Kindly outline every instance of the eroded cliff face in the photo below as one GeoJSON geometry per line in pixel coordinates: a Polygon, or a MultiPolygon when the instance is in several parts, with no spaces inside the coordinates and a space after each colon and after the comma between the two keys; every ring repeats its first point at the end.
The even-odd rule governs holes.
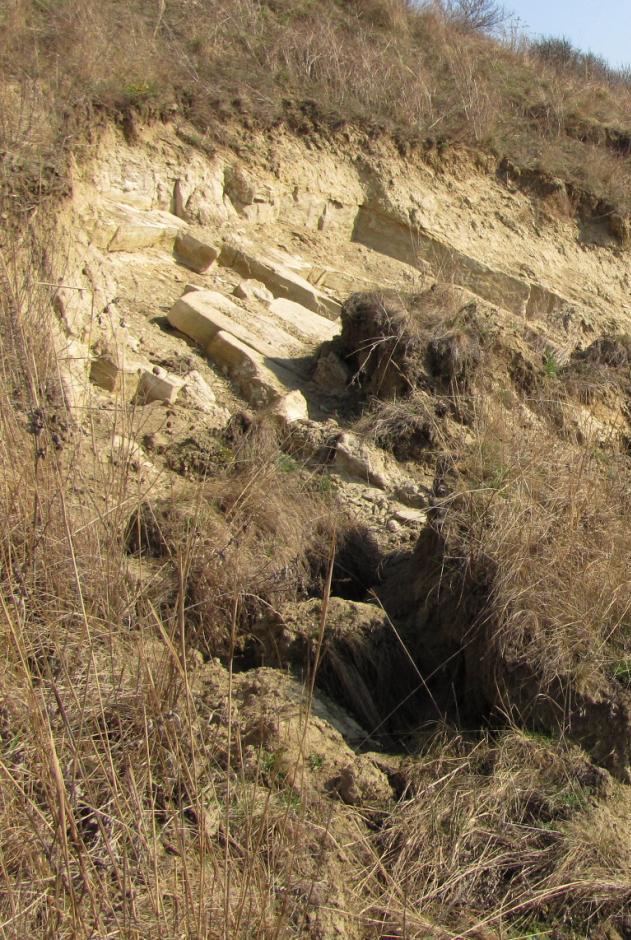
{"type": "MultiPolygon", "coordinates": [[[[465,658],[468,672],[457,701],[480,699],[470,712],[479,718],[510,696],[510,673],[519,674],[519,712],[538,694],[515,663],[478,681],[467,639],[481,606],[444,597],[443,612],[456,602],[463,623],[442,625],[440,613],[427,614],[425,595],[439,589],[425,580],[430,560],[418,549],[405,570],[388,568],[387,557],[424,544],[451,493],[444,468],[480,444],[475,413],[491,409],[521,441],[572,441],[598,453],[625,454],[629,445],[628,366],[631,301],[628,254],[605,219],[575,215],[556,191],[522,192],[509,176],[464,154],[438,166],[401,156],[386,143],[304,141],[281,131],[264,138],[233,131],[232,146],[204,152],[182,126],[144,128],[132,146],[113,130],[105,133],[91,162],[75,169],[73,198],[59,217],[59,240],[50,262],[60,283],[54,301],[68,399],[77,425],[90,421],[102,461],[130,459],[138,487],[152,500],[188,485],[231,422],[269,420],[280,434],[287,457],[320,473],[377,548],[342,583],[346,597],[364,601],[386,571],[390,586],[381,595],[416,650],[414,666],[396,655],[393,671],[411,669],[407,686],[419,685],[414,671],[441,672],[440,657],[455,660],[447,681],[456,685],[465,658]],[[385,398],[396,411],[408,398],[417,404],[386,431],[357,416],[385,398]],[[397,317],[369,318],[376,305],[400,304],[397,317]],[[368,299],[366,308],[344,302],[360,291],[368,299]],[[582,373],[589,362],[602,371],[588,379],[582,373]],[[398,597],[397,576],[408,606],[398,597]]],[[[624,776],[628,755],[628,707],[616,686],[614,707],[625,716],[613,745],[594,744],[624,776]]],[[[554,701],[577,695],[576,716],[585,712],[584,690],[567,690],[562,677],[554,701]]],[[[439,556],[450,556],[449,542],[433,543],[439,556]]],[[[606,693],[601,685],[591,691],[599,704],[606,693]]],[[[484,651],[475,646],[474,661],[484,661],[484,651]]],[[[483,590],[464,581],[459,590],[483,590]]]]}
{"type": "MultiPolygon", "coordinates": [[[[548,347],[560,363],[603,333],[625,333],[630,313],[628,255],[608,229],[606,220],[581,221],[548,195],[536,199],[463,156],[437,169],[412,158],[405,160],[383,142],[370,151],[350,138],[345,145],[300,140],[279,131],[274,139],[243,136],[240,147],[205,153],[188,143],[185,131],[154,126],[131,147],[113,132],[106,133],[90,166],[76,170],[73,199],[64,219],[69,248],[62,277],[84,290],[58,293],[57,302],[65,329],[76,342],[90,341],[84,353],[92,359],[95,342],[111,340],[124,318],[130,336],[146,344],[148,359],[163,337],[147,323],[149,308],[170,307],[188,282],[231,298],[254,333],[262,316],[283,331],[300,312],[281,301],[287,299],[335,322],[343,299],[354,290],[383,289],[416,293],[437,283],[463,287],[483,306],[491,305],[498,332],[540,353],[548,347]],[[268,296],[233,297],[241,279],[260,279],[278,302],[271,311],[268,296]],[[197,255],[184,234],[198,237],[209,248],[197,255]],[[204,272],[202,277],[186,276],[187,268],[204,272]]],[[[278,357],[299,357],[281,334],[269,337],[278,357]]],[[[313,320],[302,328],[316,340],[331,339],[330,329],[313,320]]]]}

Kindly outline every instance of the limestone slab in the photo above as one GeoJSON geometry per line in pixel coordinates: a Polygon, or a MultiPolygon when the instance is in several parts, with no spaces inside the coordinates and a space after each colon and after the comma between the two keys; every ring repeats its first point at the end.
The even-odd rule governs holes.
{"type": "Polygon", "coordinates": [[[183,385],[183,381],[176,376],[170,374],[160,367],[155,367],[150,370],[141,370],[138,385],[137,396],[139,403],[148,404],[154,401],[161,401],[167,403],[174,403],[183,385]]]}
{"type": "Polygon", "coordinates": [[[266,366],[264,357],[230,333],[220,330],[214,336],[206,348],[207,356],[236,382],[245,398],[256,406],[269,404],[280,399],[286,393],[286,389],[273,372],[266,366]]]}
{"type": "Polygon", "coordinates": [[[269,311],[296,331],[304,336],[308,342],[325,342],[330,340],[341,331],[339,324],[294,301],[284,298],[277,298],[270,304],[269,311]]]}
{"type": "Polygon", "coordinates": [[[197,370],[193,370],[184,377],[184,383],[182,389],[182,397],[194,407],[204,412],[211,413],[216,410],[216,397],[214,392],[208,383],[204,378],[197,370]]]}
{"type": "Polygon", "coordinates": [[[404,506],[393,506],[394,512],[393,517],[399,524],[414,526],[421,526],[426,524],[427,520],[427,512],[421,509],[417,509],[404,506]]]}
{"type": "Polygon", "coordinates": [[[316,288],[304,277],[285,264],[266,254],[255,254],[251,251],[227,243],[222,250],[219,260],[221,264],[231,268],[245,277],[257,279],[265,284],[275,296],[292,300],[315,312],[332,319],[339,317],[341,308],[339,303],[316,288]]]}
{"type": "Polygon", "coordinates": [[[114,347],[104,346],[97,350],[97,355],[91,360],[89,373],[91,382],[101,388],[112,393],[121,393],[126,397],[131,397],[136,393],[139,381],[140,371],[144,364],[132,357],[126,358],[124,350],[114,347]]]}
{"type": "Polygon", "coordinates": [[[236,297],[245,300],[257,300],[268,305],[274,300],[274,296],[270,290],[261,282],[253,279],[243,279],[235,288],[233,292],[236,297]]]}
{"type": "Polygon", "coordinates": [[[179,233],[175,239],[174,246],[174,253],[178,261],[197,273],[201,274],[207,272],[219,255],[219,248],[207,241],[196,237],[189,233],[179,233]]]}
{"type": "Polygon", "coordinates": [[[364,291],[377,289],[379,285],[374,281],[363,277],[355,272],[344,272],[319,265],[313,265],[306,276],[310,283],[319,288],[326,288],[334,292],[340,297],[345,297],[354,292],[360,290],[364,291]]]}
{"type": "Polygon", "coordinates": [[[332,467],[333,471],[340,474],[344,478],[361,482],[385,491],[392,490],[401,479],[401,472],[395,460],[386,453],[362,440],[350,432],[344,432],[339,436],[336,447],[332,467]]]}
{"type": "Polygon", "coordinates": [[[430,269],[444,278],[447,273],[455,284],[462,286],[486,300],[519,315],[525,315],[531,291],[528,283],[506,272],[492,268],[488,264],[461,251],[421,228],[414,228],[399,219],[385,215],[375,207],[364,206],[359,209],[353,234],[353,240],[373,250],[396,259],[427,273],[430,269]]]}
{"type": "Polygon", "coordinates": [[[287,426],[297,421],[303,421],[309,418],[307,402],[303,394],[299,390],[295,390],[285,395],[273,404],[266,413],[281,426],[287,426]]]}
{"type": "Polygon", "coordinates": [[[193,291],[179,298],[169,312],[168,319],[171,325],[193,339],[205,349],[220,330],[230,333],[262,355],[274,358],[288,358],[299,355],[303,352],[300,341],[267,320],[261,321],[225,296],[215,291],[193,291]]]}
{"type": "Polygon", "coordinates": [[[108,251],[113,252],[117,251],[134,252],[153,247],[167,247],[172,244],[177,232],[177,228],[142,222],[129,222],[119,225],[108,246],[108,251]]]}

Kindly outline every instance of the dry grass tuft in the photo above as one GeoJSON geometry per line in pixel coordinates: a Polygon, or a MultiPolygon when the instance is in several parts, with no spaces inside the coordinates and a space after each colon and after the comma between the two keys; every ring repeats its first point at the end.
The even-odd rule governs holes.
{"type": "Polygon", "coordinates": [[[590,448],[561,442],[541,427],[528,430],[503,411],[490,408],[478,412],[474,441],[456,457],[445,456],[434,489],[436,494],[431,528],[422,535],[405,573],[411,585],[407,600],[396,591],[398,572],[384,585],[384,602],[393,615],[408,623],[405,632],[426,675],[434,676],[433,688],[443,694],[451,688],[451,704],[444,706],[473,721],[489,711],[534,727],[565,733],[582,742],[594,757],[624,779],[629,762],[630,702],[622,677],[631,647],[631,584],[628,577],[629,477],[609,474],[607,460],[597,457],[590,448]]]}
{"type": "Polygon", "coordinates": [[[610,674],[612,658],[626,650],[630,641],[631,586],[627,578],[628,477],[610,477],[603,462],[584,448],[559,445],[558,440],[536,431],[529,433],[492,414],[486,416],[465,469],[469,484],[453,505],[454,523],[461,535],[462,562],[471,572],[489,570],[492,587],[491,607],[495,617],[497,652],[518,651],[519,658],[535,667],[544,682],[575,675],[589,685],[590,678],[610,674]]]}
{"type": "Polygon", "coordinates": [[[577,749],[563,749],[544,739],[509,730],[496,738],[469,742],[447,731],[430,742],[423,757],[410,762],[407,793],[384,825],[381,836],[391,889],[412,919],[416,912],[440,912],[441,923],[458,924],[458,936],[475,936],[481,928],[490,929],[513,922],[518,927],[542,922],[572,937],[575,924],[583,924],[592,917],[623,917],[631,900],[629,892],[630,862],[622,818],[610,815],[599,799],[608,785],[605,773],[595,771],[577,749]],[[598,832],[598,844],[608,843],[611,854],[603,859],[595,845],[586,852],[586,832],[598,832]]]}
{"type": "Polygon", "coordinates": [[[342,307],[341,351],[354,373],[354,381],[367,394],[382,400],[406,399],[420,390],[455,395],[470,388],[482,359],[482,345],[474,304],[460,304],[458,292],[447,285],[438,284],[421,294],[406,298],[374,292],[351,294],[342,307]]]}
{"type": "Polygon", "coordinates": [[[371,440],[379,446],[390,451],[400,460],[423,461],[434,448],[443,444],[444,433],[438,412],[443,411],[428,393],[417,390],[409,398],[387,401],[373,400],[356,425],[356,432],[371,440]]]}

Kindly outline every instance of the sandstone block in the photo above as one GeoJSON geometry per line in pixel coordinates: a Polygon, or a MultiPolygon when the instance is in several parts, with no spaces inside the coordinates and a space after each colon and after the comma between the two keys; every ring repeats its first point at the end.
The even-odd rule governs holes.
{"type": "Polygon", "coordinates": [[[210,414],[216,410],[216,397],[212,389],[208,383],[198,371],[194,370],[187,374],[184,379],[181,396],[193,407],[210,414]]]}
{"type": "Polygon", "coordinates": [[[129,221],[119,225],[108,245],[108,252],[122,251],[127,252],[134,252],[153,247],[171,247],[178,232],[177,226],[156,224],[149,222],[137,222],[129,221]]]}
{"type": "Polygon", "coordinates": [[[266,413],[280,424],[284,426],[289,425],[297,421],[309,420],[307,402],[302,393],[298,390],[294,390],[276,401],[268,410],[266,413]]]}
{"type": "Polygon", "coordinates": [[[139,471],[150,471],[154,468],[152,462],[148,460],[142,449],[138,443],[129,436],[114,435],[112,438],[109,453],[110,460],[115,465],[128,465],[132,470],[139,471]]]}
{"type": "Polygon", "coordinates": [[[386,491],[391,490],[400,482],[401,473],[395,460],[388,455],[362,441],[353,434],[345,432],[338,439],[333,462],[333,470],[348,479],[358,481],[386,491]]]}
{"type": "Polygon", "coordinates": [[[379,288],[376,282],[362,277],[353,272],[349,273],[342,272],[335,269],[314,265],[308,273],[307,278],[313,285],[319,288],[326,288],[341,296],[346,296],[357,290],[371,290],[379,288]]]}
{"type": "Polygon", "coordinates": [[[170,374],[163,369],[157,366],[150,370],[141,370],[137,392],[137,400],[145,405],[155,401],[161,401],[167,403],[174,403],[183,385],[183,380],[170,374]]]}
{"type": "Polygon", "coordinates": [[[219,255],[219,248],[188,233],[179,233],[175,239],[174,248],[174,253],[178,261],[197,273],[205,273],[212,265],[219,255]]]}
{"type": "Polygon", "coordinates": [[[223,300],[222,296],[214,292],[200,291],[192,291],[185,294],[176,302],[169,312],[168,317],[169,323],[174,327],[197,342],[202,348],[206,348],[218,331],[225,328],[229,331],[232,323],[218,308],[219,299],[223,300]]]}
{"type": "Polygon", "coordinates": [[[254,279],[244,279],[235,288],[233,292],[236,297],[245,300],[257,300],[264,303],[269,304],[274,300],[274,296],[270,290],[261,282],[254,279]]]}
{"type": "Polygon", "coordinates": [[[87,287],[85,290],[71,289],[61,286],[56,290],[53,300],[53,307],[59,318],[67,335],[84,339],[89,329],[92,310],[92,293],[87,287]]]}
{"type": "Polygon", "coordinates": [[[427,512],[422,510],[403,506],[395,508],[393,517],[397,522],[403,525],[418,526],[424,525],[427,521],[427,512]]]}
{"type": "Polygon", "coordinates": [[[206,347],[207,356],[236,382],[245,398],[253,404],[259,406],[268,404],[281,398],[285,390],[277,378],[265,364],[264,358],[249,346],[227,331],[219,330],[206,347]]]}
{"type": "Polygon", "coordinates": [[[90,379],[92,383],[105,390],[117,394],[122,393],[126,398],[134,395],[138,388],[140,364],[134,358],[126,359],[124,350],[104,347],[98,350],[98,355],[90,363],[90,379]]]}
{"type": "Polygon", "coordinates": [[[250,221],[257,222],[271,221],[278,213],[274,206],[276,196],[271,186],[258,180],[240,166],[227,166],[224,171],[224,192],[238,212],[250,221]]]}
{"type": "Polygon", "coordinates": [[[315,312],[332,319],[339,317],[341,305],[309,283],[307,279],[293,270],[287,265],[267,255],[258,255],[234,245],[224,245],[219,259],[220,263],[233,269],[247,278],[254,278],[264,283],[276,296],[292,300],[315,312]]]}
{"type": "Polygon", "coordinates": [[[276,298],[270,305],[270,312],[283,321],[293,329],[304,336],[308,341],[321,343],[332,339],[339,331],[339,325],[300,304],[286,298],[276,298]]]}
{"type": "Polygon", "coordinates": [[[199,291],[186,294],[175,303],[168,315],[168,319],[171,325],[196,341],[201,347],[206,348],[219,330],[230,333],[262,355],[272,358],[288,358],[301,352],[300,342],[269,320],[261,320],[244,310],[222,294],[215,291],[199,291]]]}

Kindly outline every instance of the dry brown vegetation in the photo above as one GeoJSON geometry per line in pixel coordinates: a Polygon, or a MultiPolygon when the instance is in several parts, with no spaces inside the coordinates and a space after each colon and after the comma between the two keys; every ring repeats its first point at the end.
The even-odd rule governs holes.
{"type": "Polygon", "coordinates": [[[400,894],[408,898],[413,912],[417,904],[439,907],[446,922],[463,911],[477,918],[457,936],[477,936],[476,931],[513,919],[518,936],[541,936],[548,930],[541,921],[523,918],[523,912],[544,907],[550,920],[568,924],[587,923],[599,912],[624,908],[629,902],[628,883],[618,876],[629,868],[627,850],[619,843],[620,854],[608,854],[618,825],[598,803],[597,794],[602,793],[603,780],[576,750],[560,748],[544,738],[509,730],[494,741],[482,740],[473,745],[461,737],[440,733],[428,744],[424,760],[411,767],[408,789],[394,813],[387,820],[382,835],[384,855],[400,894]]]}
{"type": "MultiPolygon", "coordinates": [[[[628,201],[629,159],[609,141],[629,135],[629,87],[622,77],[498,43],[439,12],[389,0],[323,4],[304,2],[97,3],[88,0],[11,0],[0,8],[0,136],[2,233],[0,243],[0,508],[0,629],[5,653],[0,671],[0,936],[9,938],[294,937],[427,937],[596,936],[601,925],[630,936],[629,790],[597,765],[624,776],[624,747],[607,717],[593,736],[577,727],[585,751],[566,739],[579,723],[564,693],[589,709],[601,691],[628,688],[631,656],[631,588],[628,569],[629,493],[627,459],[606,446],[525,432],[505,408],[493,410],[457,371],[460,339],[473,325],[438,317],[429,297],[420,303],[425,330],[404,338],[434,362],[436,382],[376,405],[359,430],[405,459],[435,460],[438,470],[431,528],[437,552],[426,602],[452,594],[445,615],[474,612],[461,634],[447,636],[483,693],[487,730],[466,735],[447,727],[430,736],[413,727],[400,743],[410,754],[401,765],[381,754],[379,784],[370,789],[339,735],[327,751],[323,720],[311,722],[318,658],[322,652],[334,545],[357,554],[366,533],[348,533],[334,495],[267,430],[223,441],[222,468],[198,468],[197,481],[159,503],[131,482],[132,450],[99,467],[67,409],[50,330],[52,239],[46,228],[44,197],[66,191],[65,160],[85,148],[98,121],[119,120],[132,135],[135,121],[185,110],[208,146],[225,114],[269,125],[282,118],[304,133],[352,122],[417,138],[483,145],[584,185],[624,208],[628,201]],[[312,639],[303,688],[271,669],[253,679],[239,669],[256,659],[257,621],[287,602],[313,595],[320,600],[321,630],[312,639]],[[512,668],[557,710],[529,715],[506,676],[512,668]],[[467,446],[445,431],[444,414],[471,431],[467,446]],[[344,754],[331,788],[321,772],[334,751],[344,754]],[[529,723],[547,736],[511,726],[529,723]]],[[[596,350],[546,386],[586,400],[628,364],[628,339],[617,338],[612,352],[596,350]]],[[[466,372],[485,368],[473,337],[466,372]]],[[[381,324],[402,336],[400,307],[381,324]]]]}
{"type": "MultiPolygon", "coordinates": [[[[462,143],[485,148],[544,174],[544,178],[559,177],[627,212],[630,94],[628,79],[575,52],[541,44],[530,49],[519,39],[500,43],[476,27],[498,9],[492,2],[412,4],[404,0],[351,0],[323,5],[313,0],[264,2],[209,0],[193,3],[177,0],[151,5],[142,2],[98,3],[93,0],[9,0],[0,12],[3,46],[1,52],[0,148],[5,168],[11,169],[10,191],[32,205],[42,191],[63,192],[66,183],[65,162],[101,120],[116,118],[131,135],[138,115],[172,117],[178,110],[199,126],[202,141],[210,144],[228,115],[256,125],[287,121],[300,132],[328,131],[355,123],[372,133],[393,132],[404,146],[413,141],[431,149],[462,143]]],[[[569,193],[578,202],[581,193],[569,193]]]]}
{"type": "Polygon", "coordinates": [[[66,413],[49,335],[50,290],[37,287],[33,268],[22,269],[17,263],[3,267],[2,318],[2,510],[4,522],[1,550],[3,663],[0,690],[1,934],[7,937],[200,937],[300,935],[306,912],[304,895],[289,891],[297,872],[308,878],[320,851],[317,832],[328,823],[322,806],[303,805],[280,783],[270,787],[271,766],[262,741],[248,750],[233,712],[232,671],[192,683],[189,672],[210,645],[231,664],[243,643],[242,631],[260,606],[301,587],[295,569],[311,551],[317,578],[331,553],[326,524],[331,512],[322,496],[322,529],[313,528],[318,497],[298,498],[309,479],[279,469],[280,452],[268,442],[237,447],[222,480],[201,484],[163,514],[133,491],[129,453],[107,466],[99,488],[106,500],[81,498],[84,473],[94,460],[66,413]]]}
{"type": "MultiPolygon", "coordinates": [[[[399,766],[380,756],[387,773],[378,789],[333,762],[343,742],[327,743],[319,724],[307,721],[314,699],[308,662],[303,692],[276,671],[240,672],[260,614],[311,591],[322,598],[322,628],[326,627],[327,571],[335,515],[341,544],[344,534],[340,514],[314,475],[283,454],[269,428],[227,437],[224,464],[171,501],[154,505],[132,487],[128,454],[109,466],[100,486],[107,500],[88,503],[77,491],[87,450],[70,421],[48,337],[50,292],[36,266],[22,267],[18,253],[3,259],[2,510],[2,630],[6,653],[1,677],[0,842],[2,936],[267,937],[314,935],[334,928],[359,937],[448,937],[550,933],[560,937],[591,936],[603,921],[627,931],[630,902],[627,790],[565,740],[567,716],[545,737],[512,728],[466,736],[448,728],[429,736],[411,732],[404,746],[412,755],[399,766]],[[344,886],[324,900],[332,882],[344,886]]],[[[443,456],[433,529],[442,539],[440,591],[477,592],[476,627],[487,642],[488,665],[475,676],[479,688],[487,668],[500,694],[493,704],[521,721],[527,711],[502,676],[502,664],[529,666],[547,695],[560,679],[588,698],[596,687],[627,681],[618,667],[629,660],[628,489],[625,476],[610,477],[616,455],[533,435],[474,397],[451,411],[475,415],[475,443],[454,456],[434,411],[435,438],[426,442],[443,456]]],[[[418,390],[407,400],[382,403],[387,439],[408,412],[423,414],[437,399],[418,390]]],[[[429,299],[419,307],[432,326],[423,341],[454,325],[452,308],[443,322],[429,299]]],[[[599,747],[616,728],[605,723],[586,745],[598,761],[623,772],[599,747]]],[[[463,644],[466,658],[480,641],[468,622],[463,644]]],[[[317,634],[310,647],[311,666],[320,654],[317,634]]],[[[27,258],[43,257],[34,237],[27,258]]],[[[544,712],[531,724],[552,729],[544,712]]]]}
{"type": "MultiPolygon", "coordinates": [[[[472,583],[486,583],[488,599],[479,621],[487,641],[493,636],[484,658],[492,672],[503,662],[537,676],[538,689],[545,695],[558,685],[588,693],[614,678],[616,666],[631,654],[631,584],[628,579],[629,477],[625,461],[580,447],[560,444],[559,440],[525,432],[523,427],[513,426],[505,414],[481,414],[473,450],[459,466],[460,479],[449,496],[440,529],[447,542],[447,556],[472,583]]],[[[502,695],[501,666],[491,682],[502,695]]]]}

